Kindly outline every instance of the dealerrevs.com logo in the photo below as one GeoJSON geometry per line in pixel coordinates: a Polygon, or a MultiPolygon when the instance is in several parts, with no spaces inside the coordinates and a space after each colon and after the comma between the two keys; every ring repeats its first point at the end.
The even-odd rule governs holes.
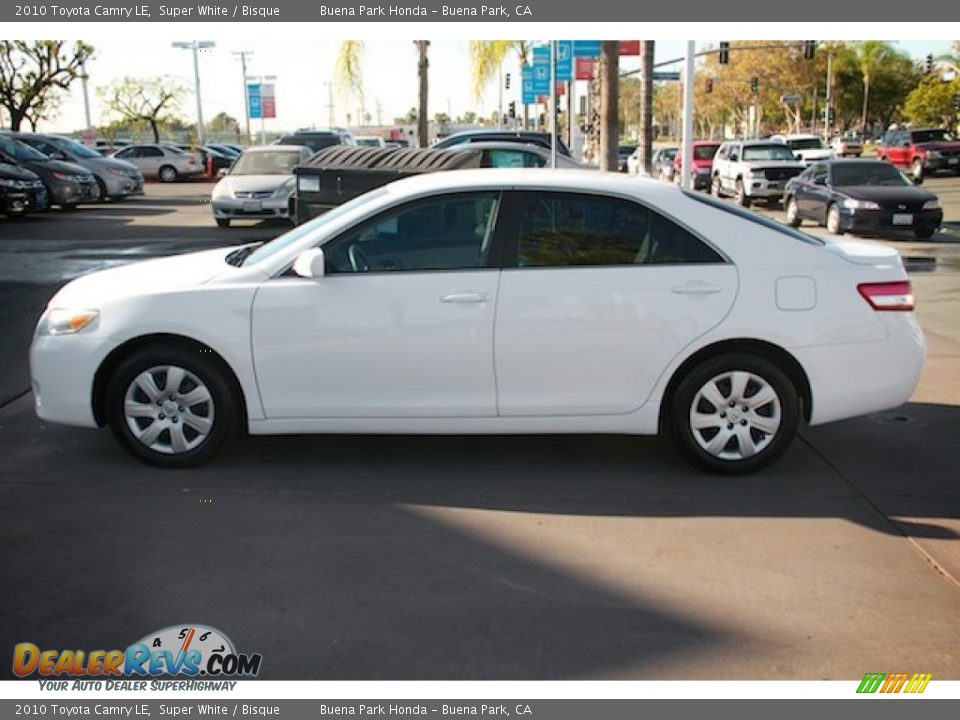
{"type": "Polygon", "coordinates": [[[14,647],[13,672],[17,677],[24,678],[37,674],[41,677],[90,678],[120,678],[173,676],[254,677],[259,673],[262,656],[258,654],[243,654],[237,652],[232,642],[223,633],[213,628],[194,623],[169,627],[147,636],[123,650],[117,649],[108,650],[42,649],[32,642],[21,642],[14,647]]]}

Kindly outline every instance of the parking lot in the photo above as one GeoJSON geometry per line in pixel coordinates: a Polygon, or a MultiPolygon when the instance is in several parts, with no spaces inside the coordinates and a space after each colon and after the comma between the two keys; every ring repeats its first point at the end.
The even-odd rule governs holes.
{"type": "Polygon", "coordinates": [[[906,257],[929,347],[927,366],[911,403],[888,413],[807,429],[782,460],[765,472],[742,478],[713,478],[690,469],[665,440],[617,436],[413,437],[248,437],[206,467],[169,472],[140,464],[118,448],[108,433],[43,424],[33,415],[26,355],[33,326],[50,294],[70,278],[115,263],[273,237],[287,226],[260,222],[218,230],[209,212],[209,182],[148,186],[145,198],[0,222],[0,328],[5,338],[0,359],[0,635],[5,646],[28,640],[42,647],[123,647],[153,630],[184,622],[205,623],[226,632],[240,651],[263,653],[263,679],[859,679],[867,671],[931,672],[935,678],[960,679],[960,295],[960,177],[935,177],[924,185],[940,196],[948,226],[930,241],[886,240],[906,257]]]}

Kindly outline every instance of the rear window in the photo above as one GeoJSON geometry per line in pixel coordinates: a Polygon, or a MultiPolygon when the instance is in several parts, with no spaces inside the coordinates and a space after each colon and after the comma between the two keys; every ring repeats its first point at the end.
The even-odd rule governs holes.
{"type": "Polygon", "coordinates": [[[795,229],[760,215],[705,194],[688,190],[683,188],[682,191],[687,197],[710,206],[718,210],[726,212],[808,244],[820,246],[825,245],[824,241],[795,229]]]}

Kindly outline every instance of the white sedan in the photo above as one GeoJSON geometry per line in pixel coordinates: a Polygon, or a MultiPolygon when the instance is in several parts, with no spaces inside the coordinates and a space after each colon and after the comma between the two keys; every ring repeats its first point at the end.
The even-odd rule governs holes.
{"type": "Polygon", "coordinates": [[[484,169],[427,174],[376,189],[267,243],[152,260],[87,275],[68,284],[54,296],[38,324],[30,355],[36,413],[45,420],[94,428],[108,424],[121,443],[141,459],[162,466],[189,466],[208,459],[242,428],[253,434],[328,433],[618,433],[642,435],[668,430],[687,459],[710,472],[743,473],[765,466],[786,450],[802,420],[815,425],[898,406],[911,396],[926,354],[907,277],[897,252],[866,242],[827,243],[710,198],[649,180],[583,172],[484,169]]]}

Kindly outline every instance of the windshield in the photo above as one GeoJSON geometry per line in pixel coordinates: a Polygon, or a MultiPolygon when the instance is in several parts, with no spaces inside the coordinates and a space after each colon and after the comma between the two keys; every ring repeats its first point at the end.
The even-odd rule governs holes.
{"type": "Polygon", "coordinates": [[[676,149],[666,149],[661,151],[661,160],[668,161],[672,161],[677,154],[678,150],[676,149]]]}
{"type": "Polygon", "coordinates": [[[300,155],[299,151],[294,152],[278,150],[276,151],[268,151],[248,153],[243,154],[235,163],[230,173],[232,175],[292,175],[293,168],[300,162],[300,155]]]}
{"type": "Polygon", "coordinates": [[[745,161],[794,161],[795,158],[792,152],[787,146],[780,144],[771,144],[767,145],[756,145],[744,146],[742,160],[745,161]]]}
{"type": "Polygon", "coordinates": [[[803,149],[820,149],[824,148],[822,141],[817,138],[804,138],[800,139],[795,139],[787,140],[787,144],[792,150],[803,149]]]}
{"type": "Polygon", "coordinates": [[[719,149],[719,145],[703,145],[693,148],[693,155],[695,160],[709,160],[713,159],[719,149]]]}
{"type": "Polygon", "coordinates": [[[0,136],[0,150],[19,161],[28,162],[46,161],[50,159],[48,156],[25,144],[8,137],[4,137],[0,136]]]}
{"type": "Polygon", "coordinates": [[[80,158],[98,158],[102,157],[100,154],[79,142],[64,138],[57,138],[53,140],[56,145],[80,158]]]}
{"type": "Polygon", "coordinates": [[[254,264],[271,257],[307,235],[389,192],[384,186],[377,189],[361,195],[329,211],[258,247],[246,260],[243,264],[254,264]]]}
{"type": "Polygon", "coordinates": [[[913,186],[912,182],[893,166],[886,163],[872,163],[868,164],[852,163],[835,164],[832,170],[834,185],[839,187],[848,186],[913,186]]]}
{"type": "Polygon", "coordinates": [[[919,143],[947,141],[952,141],[955,139],[948,131],[937,129],[935,130],[929,130],[913,132],[911,134],[913,143],[919,143]]]}

